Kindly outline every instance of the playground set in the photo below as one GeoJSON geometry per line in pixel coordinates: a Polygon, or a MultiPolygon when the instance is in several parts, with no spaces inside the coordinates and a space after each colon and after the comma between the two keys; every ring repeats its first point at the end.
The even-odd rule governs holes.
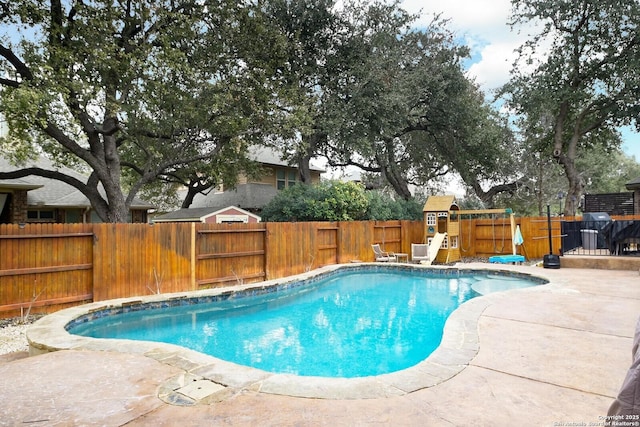
{"type": "Polygon", "coordinates": [[[431,260],[441,263],[448,263],[461,261],[461,233],[460,220],[464,217],[471,217],[480,215],[497,214],[509,215],[511,232],[512,255],[497,255],[489,258],[490,263],[513,263],[525,261],[525,257],[517,254],[516,246],[522,244],[522,237],[518,227],[516,227],[514,215],[511,209],[497,209],[463,210],[459,209],[454,195],[445,195],[443,196],[430,196],[423,207],[425,229],[423,242],[429,244],[429,256],[431,260]]]}

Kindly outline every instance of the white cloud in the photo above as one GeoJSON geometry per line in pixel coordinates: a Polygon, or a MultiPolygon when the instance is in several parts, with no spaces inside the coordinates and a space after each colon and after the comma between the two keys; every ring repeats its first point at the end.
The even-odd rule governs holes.
{"type": "Polygon", "coordinates": [[[402,7],[413,13],[422,13],[422,23],[428,22],[428,16],[437,13],[441,13],[443,18],[450,18],[452,27],[456,29],[484,35],[489,37],[494,33],[503,33],[508,30],[507,22],[511,8],[510,0],[434,0],[426,2],[423,0],[407,0],[402,3],[402,7]]]}
{"type": "Polygon", "coordinates": [[[517,56],[514,51],[521,43],[506,42],[494,43],[484,46],[480,51],[480,60],[472,64],[469,68],[469,73],[484,90],[490,92],[500,87],[509,80],[509,73],[513,63],[517,56]]]}
{"type": "Polygon", "coordinates": [[[401,6],[411,13],[421,13],[420,25],[426,25],[434,13],[442,13],[442,17],[450,20],[449,27],[457,33],[471,50],[472,58],[476,59],[469,70],[469,75],[475,79],[485,91],[489,92],[501,86],[508,81],[510,68],[515,58],[514,50],[523,43],[524,37],[511,30],[507,23],[510,15],[511,5],[510,0],[437,0],[426,3],[419,0],[405,0],[401,6]]]}

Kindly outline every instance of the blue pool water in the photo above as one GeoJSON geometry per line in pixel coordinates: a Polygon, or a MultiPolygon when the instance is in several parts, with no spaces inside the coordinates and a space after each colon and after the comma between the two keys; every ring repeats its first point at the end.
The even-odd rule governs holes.
{"type": "Polygon", "coordinates": [[[389,373],[413,366],[428,357],[439,345],[447,318],[460,304],[477,295],[499,290],[535,285],[535,281],[512,277],[491,276],[480,273],[456,276],[407,270],[365,271],[338,273],[311,283],[259,296],[236,298],[208,303],[137,311],[106,316],[70,326],[69,333],[99,338],[114,338],[165,342],[179,345],[232,362],[272,372],[311,376],[351,378],[389,373]]]}

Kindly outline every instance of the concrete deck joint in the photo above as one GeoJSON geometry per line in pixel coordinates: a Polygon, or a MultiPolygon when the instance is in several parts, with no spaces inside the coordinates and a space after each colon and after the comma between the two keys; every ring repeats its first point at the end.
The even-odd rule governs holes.
{"type": "Polygon", "coordinates": [[[480,365],[472,364],[469,365],[469,366],[502,374],[507,375],[512,377],[530,381],[541,384],[548,385],[587,394],[613,399],[616,397],[611,395],[594,392],[578,388],[566,386],[549,381],[545,381],[527,376],[518,375],[509,372],[488,367],[480,365]]]}

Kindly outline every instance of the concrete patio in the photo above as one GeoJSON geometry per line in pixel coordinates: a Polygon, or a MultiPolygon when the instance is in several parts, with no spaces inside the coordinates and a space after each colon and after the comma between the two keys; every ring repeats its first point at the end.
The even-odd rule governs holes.
{"type": "Polygon", "coordinates": [[[167,404],[157,396],[162,385],[184,371],[143,355],[111,352],[66,350],[27,358],[0,356],[0,375],[3,385],[0,389],[0,425],[65,426],[89,425],[126,426],[190,426],[213,425],[238,426],[349,426],[366,425],[443,426],[571,425],[603,423],[608,407],[617,393],[631,361],[632,338],[640,310],[640,276],[637,271],[580,269],[566,268],[554,270],[525,266],[501,267],[547,277],[552,283],[541,287],[489,295],[486,307],[477,320],[479,352],[457,375],[437,385],[400,396],[382,398],[349,400],[304,398],[270,394],[249,388],[226,394],[216,401],[189,407],[167,404]]]}

